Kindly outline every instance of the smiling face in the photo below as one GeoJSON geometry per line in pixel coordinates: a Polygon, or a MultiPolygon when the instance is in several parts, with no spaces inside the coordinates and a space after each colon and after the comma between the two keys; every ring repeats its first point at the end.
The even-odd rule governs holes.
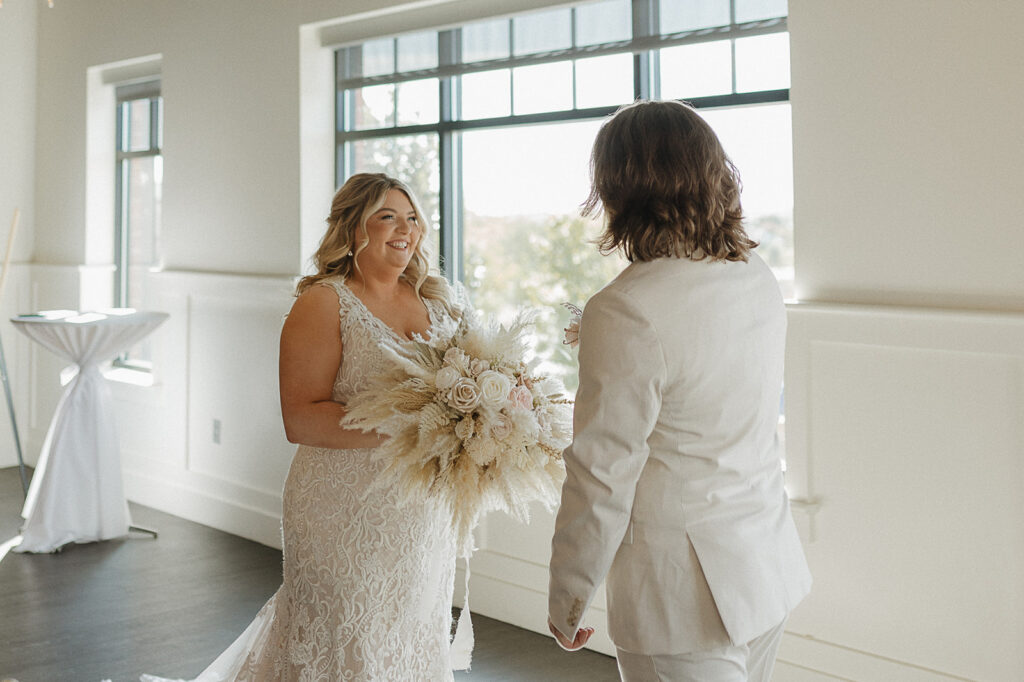
{"type": "Polygon", "coordinates": [[[367,218],[365,228],[369,240],[365,247],[357,252],[356,257],[360,268],[368,273],[384,270],[396,270],[399,275],[407,267],[422,236],[422,230],[415,210],[405,193],[397,189],[391,189],[387,192],[382,206],[367,218]]]}

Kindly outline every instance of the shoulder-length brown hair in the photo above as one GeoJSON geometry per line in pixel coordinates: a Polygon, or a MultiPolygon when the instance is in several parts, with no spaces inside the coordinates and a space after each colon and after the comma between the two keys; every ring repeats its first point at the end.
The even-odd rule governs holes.
{"type": "Polygon", "coordinates": [[[421,232],[410,262],[399,278],[410,284],[421,299],[426,298],[440,300],[451,313],[458,315],[452,304],[452,293],[447,283],[442,277],[430,274],[429,224],[415,195],[406,184],[383,173],[359,173],[351,176],[335,194],[327,221],[328,228],[312,260],[317,272],[299,279],[296,289],[296,296],[320,281],[334,277],[346,280],[360,270],[355,257],[368,245],[369,239],[366,227],[367,219],[384,205],[388,191],[396,189],[405,194],[414,209],[421,232]]]}
{"type": "Polygon", "coordinates": [[[629,261],[647,261],[663,257],[682,257],[698,260],[747,261],[750,250],[758,245],[743,231],[739,173],[725,153],[714,131],[692,107],[677,101],[639,101],[623,107],[601,127],[594,144],[591,159],[591,191],[583,206],[583,216],[606,213],[606,225],[597,242],[603,254],[620,249],[629,261]]]}

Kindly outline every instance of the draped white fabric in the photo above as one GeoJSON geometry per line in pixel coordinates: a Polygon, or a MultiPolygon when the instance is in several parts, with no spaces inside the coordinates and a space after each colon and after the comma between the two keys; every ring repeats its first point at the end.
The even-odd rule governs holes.
{"type": "Polygon", "coordinates": [[[100,365],[141,340],[167,319],[168,314],[159,312],[103,313],[78,314],[65,311],[65,315],[23,316],[11,319],[17,329],[41,345],[77,366],[78,372],[65,388],[47,432],[22,514],[25,519],[21,544],[13,549],[17,552],[53,552],[69,542],[92,542],[126,535],[131,522],[123,489],[117,429],[109,386],[98,369],[100,365]]]}

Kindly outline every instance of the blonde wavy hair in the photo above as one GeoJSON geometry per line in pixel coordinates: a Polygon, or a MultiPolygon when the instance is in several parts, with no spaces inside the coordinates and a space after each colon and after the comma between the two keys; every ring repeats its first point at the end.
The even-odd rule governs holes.
{"type": "Polygon", "coordinates": [[[452,315],[458,317],[459,311],[453,306],[451,289],[445,279],[431,273],[427,234],[429,223],[414,193],[406,184],[383,173],[359,173],[351,176],[335,194],[327,221],[328,228],[312,260],[317,272],[300,279],[296,287],[296,297],[315,284],[329,278],[340,277],[346,281],[356,273],[362,274],[355,258],[370,243],[366,227],[367,219],[383,206],[388,192],[393,189],[399,190],[407,197],[415,212],[421,231],[411,259],[399,279],[410,284],[420,299],[439,300],[452,315]]]}
{"type": "Polygon", "coordinates": [[[677,101],[639,101],[621,108],[598,131],[591,157],[591,191],[583,206],[583,216],[605,212],[606,224],[597,244],[604,254],[620,249],[630,262],[672,257],[718,261],[746,261],[757,243],[745,233],[740,199],[741,185],[738,171],[727,156],[713,130],[691,106],[677,101]]]}

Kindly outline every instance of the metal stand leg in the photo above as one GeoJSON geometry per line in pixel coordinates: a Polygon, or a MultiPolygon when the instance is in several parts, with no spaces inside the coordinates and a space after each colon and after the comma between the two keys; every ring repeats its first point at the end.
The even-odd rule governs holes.
{"type": "Polygon", "coordinates": [[[9,412],[12,430],[15,442],[23,491],[23,495],[27,500],[28,485],[28,481],[26,473],[15,415],[13,399],[9,383],[6,363],[3,348],[2,339],[0,339],[0,379],[3,385],[9,412]]]}
{"type": "Polygon", "coordinates": [[[155,540],[158,536],[158,532],[156,530],[134,525],[129,525],[129,531],[132,532],[133,531],[147,534],[152,535],[155,540]]]}

